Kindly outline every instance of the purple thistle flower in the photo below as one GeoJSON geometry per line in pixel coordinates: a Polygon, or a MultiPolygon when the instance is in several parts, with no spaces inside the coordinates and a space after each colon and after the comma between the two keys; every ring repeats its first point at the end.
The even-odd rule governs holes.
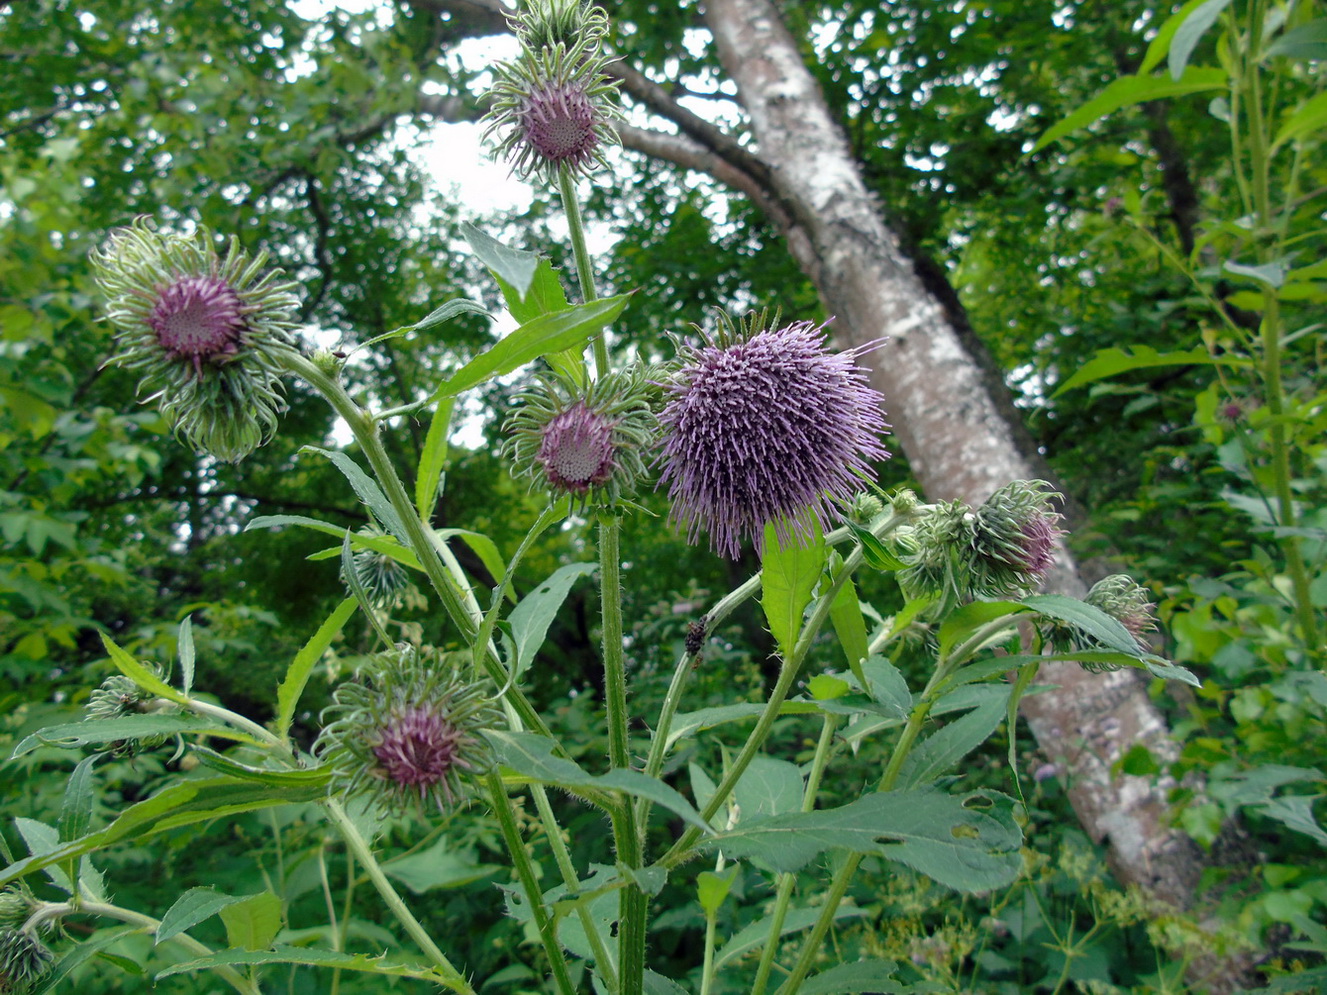
{"type": "Polygon", "coordinates": [[[245,326],[240,298],[230,284],[216,276],[183,276],[161,289],[146,319],[163,349],[172,359],[187,359],[192,362],[196,376],[203,377],[203,360],[213,361],[238,353],[245,326]]]}
{"type": "Polygon", "coordinates": [[[543,428],[537,458],[552,488],[585,495],[591,488],[607,483],[615,470],[614,450],[614,434],[616,426],[614,420],[592,409],[581,399],[552,418],[543,428]]]}
{"type": "Polygon", "coordinates": [[[599,117],[595,102],[580,81],[572,79],[567,81],[551,80],[533,87],[516,113],[525,141],[539,157],[552,164],[566,164],[573,170],[582,170],[594,160],[600,144],[599,117]]]}
{"type": "Polygon", "coordinates": [[[371,750],[379,764],[374,776],[390,782],[404,792],[417,792],[422,801],[436,789],[448,807],[454,803],[452,783],[459,771],[469,772],[472,768],[460,753],[468,738],[463,731],[449,721],[444,711],[435,707],[416,706],[405,708],[389,717],[380,733],[381,741],[371,750]]]}
{"type": "Polygon", "coordinates": [[[1066,533],[1055,525],[1056,518],[1040,513],[1034,513],[1022,526],[1018,552],[1016,556],[1027,573],[1038,576],[1042,575],[1053,565],[1055,544],[1057,538],[1066,533]]]}
{"type": "Polygon", "coordinates": [[[848,500],[859,488],[861,478],[874,479],[870,461],[889,458],[878,434],[885,430],[881,395],[866,383],[867,370],[854,364],[857,357],[882,343],[878,341],[848,352],[834,353],[827,350],[822,326],[800,321],[775,330],[758,330],[754,320],[734,340],[683,348],[683,370],[664,388],[671,396],[660,417],[664,430],[662,451],[655,463],[663,466],[660,486],[668,482],[674,523],[694,544],[704,529],[714,551],[736,559],[743,539],[750,538],[761,548],[765,523],[775,522],[780,543],[807,533],[813,520],[822,524],[837,513],[833,499],[848,500]]]}

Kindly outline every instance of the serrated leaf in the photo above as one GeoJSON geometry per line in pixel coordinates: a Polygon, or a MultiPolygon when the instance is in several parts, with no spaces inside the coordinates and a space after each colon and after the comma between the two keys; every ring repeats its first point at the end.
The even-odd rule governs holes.
{"type": "Polygon", "coordinates": [[[1215,89],[1224,89],[1228,82],[1225,71],[1214,68],[1189,67],[1178,81],[1165,76],[1129,76],[1118,79],[1110,84],[1096,97],[1086,103],[1046,131],[1037,141],[1032,151],[1036,152],[1057,140],[1105,117],[1117,110],[1144,102],[1215,89]]]}
{"type": "MultiPolygon", "coordinates": [[[[764,704],[743,703],[732,705],[711,707],[677,715],[669,729],[667,744],[670,749],[681,739],[692,734],[730,722],[754,718],[764,711],[764,704]]],[[[780,708],[780,715],[821,713],[819,706],[812,702],[793,700],[784,702],[780,708]]]]}
{"type": "Polygon", "coordinates": [[[1022,599],[1021,603],[1042,615],[1068,623],[1090,636],[1104,647],[1125,654],[1137,657],[1142,651],[1135,637],[1117,620],[1094,606],[1067,596],[1050,594],[1029,596],[1022,599]]]}
{"type": "Polygon", "coordinates": [[[1313,813],[1313,804],[1321,795],[1292,795],[1277,797],[1267,804],[1251,810],[1257,813],[1277,821],[1296,831],[1312,837],[1320,844],[1327,844],[1327,834],[1319,824],[1313,813]]]}
{"type": "Polygon", "coordinates": [[[1272,151],[1287,143],[1304,137],[1327,126],[1327,92],[1321,92],[1308,100],[1291,113],[1282,125],[1273,142],[1272,151]]]}
{"type": "Polygon", "coordinates": [[[1226,260],[1223,265],[1224,271],[1237,276],[1245,276],[1275,288],[1280,287],[1285,283],[1286,269],[1282,264],[1275,262],[1259,265],[1241,264],[1231,260],[1226,260]]]}
{"type": "Polygon", "coordinates": [[[865,689],[875,701],[882,705],[889,714],[901,719],[907,717],[912,707],[912,696],[901,673],[890,660],[880,655],[872,655],[865,662],[862,667],[865,680],[865,689]]]}
{"type": "Polygon", "coordinates": [[[277,690],[278,704],[276,723],[276,734],[284,738],[288,733],[298,703],[314,666],[357,607],[357,600],[352,597],[343,600],[298,653],[290,665],[277,690]]]}
{"type": "Polygon", "coordinates": [[[840,964],[803,981],[799,987],[798,995],[871,995],[879,991],[901,992],[899,984],[893,977],[898,967],[893,961],[873,960],[840,964]]]}
{"type": "Polygon", "coordinates": [[[63,867],[55,866],[56,860],[46,859],[61,849],[58,830],[37,820],[17,816],[14,820],[14,827],[24,841],[30,854],[29,861],[42,862],[42,867],[54,885],[70,894],[74,892],[73,884],[63,867]]]}
{"type": "MultiPolygon", "coordinates": [[[[370,536],[357,532],[352,534],[352,545],[357,549],[369,549],[386,556],[414,570],[423,569],[412,551],[394,538],[387,536],[370,536]]],[[[247,524],[245,530],[282,527],[288,525],[294,525],[331,535],[342,541],[346,530],[344,526],[337,526],[302,516],[278,515],[256,517],[247,524]]],[[[336,547],[310,555],[308,559],[317,560],[341,556],[340,541],[336,547]]]]}
{"type": "Polygon", "coordinates": [[[219,893],[208,887],[197,887],[184,892],[163,915],[156,933],[155,942],[160,944],[204,921],[227,906],[246,900],[254,896],[232,896],[219,893]]]}
{"type": "Polygon", "coordinates": [[[734,788],[734,801],[739,806],[741,824],[799,810],[802,805],[804,784],[801,770],[793,763],[775,758],[756,755],[734,788]]]}
{"type": "Polygon", "coordinates": [[[404,962],[384,956],[377,957],[278,944],[267,950],[227,950],[205,957],[169,966],[155,976],[158,980],[174,975],[212,969],[221,966],[241,966],[275,964],[289,964],[364,972],[386,976],[411,978],[441,983],[456,991],[463,981],[433,968],[404,962]]]}
{"type": "Polygon", "coordinates": [[[152,736],[194,732],[206,732],[210,735],[247,741],[251,738],[224,727],[216,720],[191,715],[158,713],[126,716],[114,719],[88,720],[44,728],[24,738],[14,749],[11,759],[15,759],[44,746],[70,748],[143,738],[152,736]]]}
{"type": "Polygon", "coordinates": [[[186,616],[179,626],[178,643],[178,649],[181,668],[181,688],[185,695],[190,694],[194,678],[195,666],[195,649],[192,633],[191,616],[186,616]]]}
{"type": "Polygon", "coordinates": [[[758,859],[777,872],[795,872],[823,851],[838,848],[878,854],[903,863],[958,891],[982,892],[1010,884],[1021,870],[1021,833],[1012,816],[1014,800],[994,792],[978,791],[958,798],[931,790],[875,792],[841,808],[785,814],[711,837],[700,844],[734,859],[758,859]]]}
{"type": "Polygon", "coordinates": [[[63,799],[59,821],[59,842],[67,842],[86,834],[89,830],[94,800],[92,785],[92,773],[94,764],[101,758],[101,754],[92,754],[82,759],[76,766],[69,779],[63,799]]]}
{"type": "Polygon", "coordinates": [[[826,548],[819,522],[813,518],[809,521],[810,535],[800,536],[791,528],[787,546],[780,543],[775,523],[771,522],[765,525],[761,573],[762,605],[767,622],[784,658],[791,658],[801,628],[803,615],[826,563],[826,548]]]}
{"type": "Polygon", "coordinates": [[[509,614],[508,618],[517,652],[516,676],[526,669],[545,640],[548,628],[563,604],[571,588],[578,579],[593,573],[598,567],[592,563],[576,563],[561,567],[522,599],[509,614]]]}
{"type": "Polygon", "coordinates": [[[326,785],[331,778],[331,770],[327,767],[317,767],[306,769],[270,769],[243,764],[225,755],[203,746],[193,746],[192,751],[203,765],[241,780],[251,780],[274,786],[326,785]]]}
{"type": "Polygon", "coordinates": [[[1011,619],[1029,609],[1019,602],[1003,601],[977,601],[965,605],[949,614],[941,626],[938,638],[940,658],[947,658],[955,646],[974,635],[984,626],[1005,617],[1011,619]]]}
{"type": "MultiPolygon", "coordinates": [[[[361,501],[365,504],[380,523],[403,543],[408,543],[409,539],[402,521],[377,483],[346,453],[326,450],[313,446],[305,446],[300,450],[321,454],[334,464],[344,475],[361,501]]],[[[345,532],[343,527],[337,531],[338,537],[345,532]]]]}
{"type": "Polygon", "coordinates": [[[865,561],[876,570],[883,572],[891,572],[903,569],[905,565],[899,558],[889,551],[888,547],[880,539],[867,529],[853,522],[846,522],[847,526],[854,537],[862,547],[865,561]]]}
{"type": "Polygon", "coordinates": [[[811,678],[807,683],[807,691],[818,701],[826,701],[840,698],[850,693],[852,687],[848,682],[828,674],[820,674],[811,678]]]}
{"type": "Polygon", "coordinates": [[[229,947],[258,952],[269,946],[282,927],[282,903],[280,898],[271,892],[262,892],[225,906],[218,911],[226,928],[229,947]]]}
{"type": "Polygon", "coordinates": [[[48,853],[21,859],[0,871],[0,886],[63,861],[90,853],[130,837],[140,840],[177,827],[284,804],[297,804],[323,798],[326,793],[325,787],[313,784],[275,787],[228,777],[189,780],[169,786],[150,798],[129,807],[110,825],[76,840],[61,844],[48,853]]]}
{"type": "Polygon", "coordinates": [[[608,791],[621,792],[636,797],[644,798],[671,811],[688,823],[707,832],[710,828],[685,798],[668,784],[634,770],[616,769],[602,775],[591,775],[571,760],[552,756],[554,741],[536,734],[489,730],[484,733],[493,745],[498,761],[526,780],[566,789],[583,797],[608,791]]]}
{"type": "Polygon", "coordinates": [[[527,253],[536,257],[535,268],[529,285],[524,292],[519,292],[516,286],[500,275],[495,273],[509,311],[518,324],[524,324],[544,315],[566,310],[571,306],[566,297],[565,292],[548,258],[531,253],[527,253]]]}
{"type": "Polygon", "coordinates": [[[441,476],[448,454],[449,432],[455,399],[447,398],[438,403],[430,423],[417,469],[416,486],[416,508],[422,521],[428,522],[433,514],[441,482],[441,476]]]}
{"type": "MultiPolygon", "coordinates": [[[[764,946],[769,937],[773,917],[768,916],[744,927],[731,937],[715,955],[714,964],[716,970],[764,946]]],[[[780,938],[810,928],[817,920],[821,911],[819,908],[795,908],[787,911],[780,930],[780,938]]],[[[869,915],[868,909],[849,905],[842,905],[835,911],[834,922],[869,915]]]]}
{"type": "Polygon", "coordinates": [[[542,316],[520,326],[464,366],[435,391],[434,398],[452,396],[495,377],[509,373],[541,357],[581,346],[620,315],[632,296],[625,294],[575,306],[562,311],[542,316]]]}
{"type": "Polygon", "coordinates": [[[463,236],[470,245],[476,256],[499,278],[515,289],[519,300],[527,294],[533,281],[539,260],[537,253],[508,247],[472,224],[464,223],[460,227],[463,236]]]}
{"type": "Polygon", "coordinates": [[[987,740],[1006,717],[1006,706],[1008,695],[1007,690],[1003,698],[985,702],[961,717],[950,722],[917,745],[905,760],[897,785],[899,790],[917,788],[930,784],[954,766],[964,757],[987,740]]]}
{"type": "Polygon", "coordinates": [[[471,851],[454,849],[454,843],[444,837],[427,849],[384,863],[382,868],[386,874],[404,884],[414,893],[421,894],[431,890],[462,887],[473,882],[509,869],[499,865],[477,863],[471,851]]]}
{"type": "Polygon", "coordinates": [[[188,703],[188,697],[170,686],[126,651],[121,648],[104,633],[100,633],[101,640],[111,660],[121,672],[132,680],[142,689],[150,693],[177,703],[188,703]]]}
{"type": "Polygon", "coordinates": [[[1179,80],[1184,73],[1193,50],[1202,36],[1225,8],[1229,6],[1230,0],[1207,0],[1191,10],[1175,30],[1168,54],[1168,69],[1172,80],[1179,80]]]}
{"type": "Polygon", "coordinates": [[[1162,353],[1146,345],[1135,345],[1129,349],[1111,348],[1097,352],[1094,358],[1081,366],[1051,395],[1056,398],[1069,391],[1090,383],[1111,377],[1130,370],[1175,365],[1208,364],[1239,365],[1242,361],[1227,357],[1213,357],[1204,349],[1200,348],[1162,353]]]}

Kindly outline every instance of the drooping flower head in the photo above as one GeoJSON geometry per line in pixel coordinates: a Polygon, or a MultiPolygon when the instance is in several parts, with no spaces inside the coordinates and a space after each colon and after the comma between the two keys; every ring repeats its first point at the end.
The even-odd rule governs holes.
{"type": "Polygon", "coordinates": [[[285,406],[280,385],[284,355],[293,349],[297,301],[294,284],[283,280],[279,272],[263,272],[267,256],[249,257],[233,238],[224,260],[218,255],[210,232],[201,228],[191,235],[164,235],[141,221],[115,232],[91,257],[97,283],[107,299],[108,317],[116,328],[116,353],[107,363],[139,372],[139,396],[146,402],[154,401],[186,443],[225,461],[237,462],[268,438],[285,406]]]}
{"type": "Polygon", "coordinates": [[[621,117],[616,103],[617,83],[603,72],[607,62],[600,45],[607,30],[607,17],[600,8],[582,0],[538,0],[510,21],[521,44],[521,54],[515,61],[497,65],[485,138],[498,133],[497,151],[523,179],[536,172],[554,182],[563,167],[583,175],[593,164],[604,164],[603,149],[618,142],[612,123],[621,117]]]}
{"type": "MultiPolygon", "coordinates": [[[[382,609],[394,607],[399,604],[409,580],[404,569],[397,560],[386,554],[370,547],[356,549],[352,558],[352,565],[359,583],[373,606],[382,609]]],[[[389,539],[388,534],[376,525],[370,524],[358,530],[361,536],[371,541],[389,539]]]]}
{"type": "Polygon", "coordinates": [[[854,362],[864,352],[879,346],[879,341],[848,352],[832,353],[826,346],[824,328],[805,321],[768,329],[764,313],[750,316],[735,326],[723,315],[717,335],[698,346],[682,346],[680,371],[664,386],[669,398],[659,418],[663,426],[662,449],[655,463],[663,467],[660,484],[668,484],[674,523],[694,544],[702,531],[709,533],[711,549],[735,559],[745,539],[762,546],[765,523],[774,522],[782,544],[839,514],[835,502],[848,502],[866,479],[874,479],[871,462],[889,458],[879,436],[885,429],[881,395],[867,384],[867,371],[854,362]]]}
{"type": "Polygon", "coordinates": [[[1065,532],[1057,526],[1061,517],[1050,508],[1051,501],[1058,496],[1046,482],[1038,480],[1020,480],[1009,483],[992,494],[975,512],[973,575],[975,592],[980,596],[993,597],[1024,593],[1032,589],[1053,563],[1056,543],[1065,532]]]}
{"type": "Polygon", "coordinates": [[[467,681],[460,671],[436,653],[403,645],[373,658],[358,679],[341,685],[333,692],[333,702],[323,713],[324,726],[313,751],[333,767],[333,786],[348,795],[370,794],[382,810],[398,814],[431,806],[440,810],[453,806],[466,795],[465,782],[490,770],[493,761],[491,749],[481,730],[499,727],[503,720],[487,688],[467,681]]]}
{"type": "Polygon", "coordinates": [[[531,476],[532,481],[557,494],[567,494],[580,504],[610,505],[633,493],[636,482],[645,473],[644,456],[657,433],[657,421],[652,408],[652,394],[657,393],[648,382],[649,373],[637,365],[624,372],[604,375],[583,389],[563,379],[546,378],[516,397],[514,410],[503,426],[509,437],[503,452],[513,461],[515,474],[531,476]]]}
{"type": "MultiPolygon", "coordinates": [[[[173,710],[175,706],[161,700],[154,694],[143,689],[128,676],[116,673],[106,678],[96,689],[92,690],[84,707],[88,721],[106,720],[150,713],[162,710],[173,710]]],[[[149,735],[132,739],[116,740],[107,744],[106,748],[114,757],[129,757],[157,748],[166,742],[168,737],[161,735],[149,735]]],[[[153,675],[159,678],[163,676],[162,667],[149,662],[145,664],[153,675]]]]}
{"type": "Polygon", "coordinates": [[[1118,621],[1141,643],[1145,634],[1157,628],[1154,606],[1149,591],[1127,575],[1117,574],[1106,577],[1094,584],[1084,599],[1086,603],[1092,605],[1118,621]]]}

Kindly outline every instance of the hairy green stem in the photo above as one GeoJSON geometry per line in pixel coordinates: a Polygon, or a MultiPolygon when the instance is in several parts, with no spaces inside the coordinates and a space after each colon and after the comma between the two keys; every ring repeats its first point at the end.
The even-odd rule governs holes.
{"type": "MultiPolygon", "coordinates": [[[[79,901],[67,903],[44,903],[38,907],[24,924],[25,929],[34,928],[41,922],[48,920],[58,920],[70,915],[91,915],[114,920],[138,927],[144,931],[155,934],[161,925],[161,921],[146,915],[108,903],[79,901]]],[[[250,995],[263,995],[257,983],[228,966],[218,965],[211,969],[237,991],[250,995]]],[[[168,942],[173,942],[198,958],[213,956],[215,951],[181,931],[170,937],[168,942]]]]}
{"type": "MultiPolygon", "coordinates": [[[[793,889],[796,882],[796,874],[785,872],[780,875],[774,910],[771,916],[771,925],[752,988],[752,995],[764,995],[777,952],[793,889]]],[[[832,750],[834,736],[840,717],[835,714],[826,714],[804,791],[802,812],[814,811],[816,795],[832,750]]]]}
{"type": "Polygon", "coordinates": [[[447,979],[444,984],[463,995],[474,995],[475,991],[435,943],[423,925],[418,921],[387,878],[368,843],[337,798],[329,798],[322,803],[353,855],[390,910],[421,950],[447,979]]]}
{"type": "MultiPolygon", "coordinates": [[[[567,220],[579,285],[583,302],[588,304],[598,299],[589,253],[585,238],[583,221],[575,188],[575,181],[569,168],[564,163],[559,170],[559,190],[567,220]]],[[[605,332],[601,331],[592,339],[596,374],[601,377],[610,372],[610,361],[605,332]]]]}
{"type": "Polygon", "coordinates": [[[499,774],[493,770],[486,777],[493,810],[497,816],[506,845],[511,857],[551,967],[556,985],[561,995],[575,995],[575,988],[571,981],[564,955],[556,933],[556,922],[549,915],[544,903],[532,862],[526,851],[512,812],[511,801],[499,774]]]}

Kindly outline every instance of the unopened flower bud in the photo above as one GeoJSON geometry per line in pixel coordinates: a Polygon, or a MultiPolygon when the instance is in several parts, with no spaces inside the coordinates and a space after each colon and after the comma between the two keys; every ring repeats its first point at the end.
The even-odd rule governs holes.
{"type": "Polygon", "coordinates": [[[1121,623],[1140,643],[1145,633],[1155,630],[1157,626],[1153,606],[1149,592],[1127,575],[1118,574],[1107,577],[1096,583],[1089,591],[1084,600],[1121,623]]]}
{"type": "Polygon", "coordinates": [[[995,492],[976,512],[972,567],[974,591],[981,597],[997,597],[1022,594],[1034,588],[1041,577],[1054,562],[1054,552],[1058,538],[1065,534],[1058,526],[1060,516],[1050,509],[1050,501],[1057,496],[1045,481],[1014,481],[995,492]]]}
{"type": "Polygon", "coordinates": [[[0,993],[24,993],[30,991],[49,971],[55,955],[34,935],[25,929],[8,928],[0,930],[0,993]]]}

